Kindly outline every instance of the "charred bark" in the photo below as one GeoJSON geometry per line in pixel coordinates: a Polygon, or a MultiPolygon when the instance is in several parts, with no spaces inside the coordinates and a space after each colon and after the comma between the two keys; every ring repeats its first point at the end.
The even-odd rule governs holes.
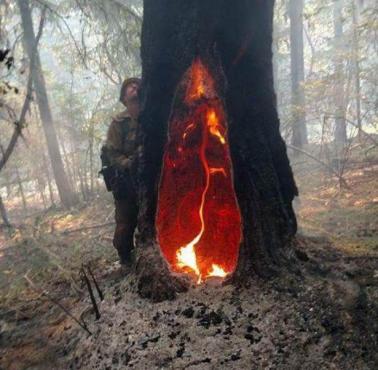
{"type": "Polygon", "coordinates": [[[189,1],[167,0],[144,0],[144,20],[142,32],[142,65],[143,71],[141,129],[142,151],[139,164],[139,190],[140,210],[138,222],[136,273],[139,279],[138,288],[142,295],[157,300],[174,297],[174,293],[185,288],[184,282],[177,278],[171,278],[168,266],[159,251],[155,224],[160,176],[169,120],[178,85],[182,77],[195,58],[199,57],[215,74],[221,82],[220,94],[223,98],[228,121],[228,135],[234,175],[234,186],[242,218],[242,238],[234,281],[241,281],[255,273],[269,275],[287,260],[284,256],[296,231],[296,220],[292,207],[292,201],[297,192],[285,145],[279,131],[279,122],[273,85],[272,47],[272,36],[273,0],[230,2],[226,0],[189,1]]]}

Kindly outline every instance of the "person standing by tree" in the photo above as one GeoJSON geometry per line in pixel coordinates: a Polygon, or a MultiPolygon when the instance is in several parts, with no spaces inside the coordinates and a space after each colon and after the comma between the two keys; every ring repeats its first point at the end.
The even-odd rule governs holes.
{"type": "Polygon", "coordinates": [[[107,136],[102,155],[108,163],[111,170],[108,175],[104,175],[105,181],[109,183],[108,187],[113,193],[115,204],[115,218],[116,224],[113,241],[113,245],[117,249],[120,259],[121,265],[130,266],[132,263],[133,247],[133,237],[137,222],[138,207],[137,202],[137,196],[133,176],[136,160],[137,142],[138,118],[140,110],[138,93],[141,82],[139,78],[129,78],[124,81],[121,88],[120,99],[121,103],[126,107],[126,110],[117,115],[112,121],[107,132],[107,136]]]}

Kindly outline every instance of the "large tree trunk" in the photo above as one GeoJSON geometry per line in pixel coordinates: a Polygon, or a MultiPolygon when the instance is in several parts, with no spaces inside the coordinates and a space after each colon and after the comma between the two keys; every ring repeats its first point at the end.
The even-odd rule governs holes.
{"type": "Polygon", "coordinates": [[[31,14],[28,0],[18,0],[18,4],[22,20],[24,45],[29,58],[30,59],[34,58],[34,66],[32,72],[32,79],[35,91],[43,128],[46,138],[47,145],[52,167],[60,198],[63,205],[68,208],[74,206],[76,201],[75,196],[69,184],[64,168],[59,148],[59,146],[50,108],[38,50],[34,50],[36,43],[31,14]]]}
{"type": "Polygon", "coordinates": [[[180,109],[180,83],[185,73],[198,57],[214,75],[219,87],[218,91],[227,117],[228,127],[228,139],[233,169],[233,184],[241,216],[241,239],[237,265],[233,274],[233,281],[242,281],[249,278],[252,274],[269,275],[288,263],[290,242],[296,231],[296,220],[292,207],[292,201],[297,191],[288,159],[285,145],[280,134],[273,83],[272,48],[272,36],[273,0],[236,1],[220,0],[214,1],[145,0],[142,36],[142,66],[143,70],[141,127],[142,149],[139,166],[139,191],[140,209],[138,223],[136,272],[138,277],[138,288],[141,295],[156,300],[174,297],[175,293],[185,288],[184,280],[172,274],[160,251],[156,225],[159,185],[161,179],[164,151],[167,144],[169,124],[174,109],[180,109]]]}
{"type": "Polygon", "coordinates": [[[303,38],[303,0],[290,0],[289,4],[290,26],[290,44],[291,66],[291,79],[292,101],[292,111],[293,127],[292,144],[299,148],[303,148],[303,145],[308,143],[307,136],[306,118],[305,109],[304,74],[303,38]]]}

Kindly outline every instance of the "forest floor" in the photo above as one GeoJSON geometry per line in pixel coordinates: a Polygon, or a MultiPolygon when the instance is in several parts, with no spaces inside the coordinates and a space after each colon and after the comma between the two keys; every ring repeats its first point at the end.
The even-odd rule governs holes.
{"type": "MultiPolygon", "coordinates": [[[[121,275],[111,243],[113,210],[111,196],[104,194],[70,212],[51,209],[22,219],[22,223],[9,234],[0,234],[0,369],[14,370],[35,369],[217,369],[376,369],[378,365],[378,169],[376,165],[360,165],[343,173],[350,189],[340,189],[330,177],[316,169],[296,170],[301,196],[296,205],[300,229],[297,248],[300,270],[299,274],[285,274],[268,282],[253,278],[249,287],[222,286],[216,281],[209,282],[178,296],[175,301],[153,304],[140,298],[133,292],[133,277],[121,275]],[[89,263],[105,296],[99,307],[101,318],[96,321],[87,291],[79,275],[82,263],[89,263]],[[50,299],[58,301],[76,317],[85,321],[92,335],[81,328],[50,299]]],[[[17,204],[9,216],[17,217],[17,204]]]]}

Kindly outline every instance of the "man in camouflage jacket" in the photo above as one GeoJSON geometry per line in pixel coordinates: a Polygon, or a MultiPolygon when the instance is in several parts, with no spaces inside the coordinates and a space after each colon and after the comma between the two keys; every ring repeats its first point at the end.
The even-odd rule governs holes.
{"type": "Polygon", "coordinates": [[[119,114],[112,120],[107,133],[107,137],[105,145],[108,159],[118,175],[113,177],[111,186],[114,197],[115,205],[115,218],[116,224],[113,241],[113,245],[117,249],[120,259],[121,265],[130,265],[132,262],[133,248],[133,237],[137,222],[138,209],[134,170],[137,153],[137,146],[138,116],[140,110],[138,92],[140,85],[140,80],[137,78],[131,78],[124,81],[121,89],[120,100],[127,109],[119,114]]]}

